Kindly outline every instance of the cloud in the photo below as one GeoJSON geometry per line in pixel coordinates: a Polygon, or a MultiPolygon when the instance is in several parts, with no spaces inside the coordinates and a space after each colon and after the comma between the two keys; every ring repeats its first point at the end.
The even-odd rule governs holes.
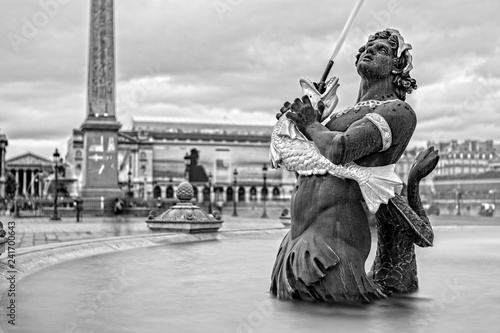
{"type": "MultiPolygon", "coordinates": [[[[147,1],[121,0],[115,2],[117,101],[117,114],[120,121],[127,124],[133,115],[178,116],[203,116],[219,119],[229,118],[244,122],[270,123],[283,103],[300,95],[298,79],[303,76],[318,80],[326,64],[353,4],[350,0],[309,2],[298,0],[254,1],[202,0],[183,1],[151,0],[147,1]]],[[[424,142],[442,132],[440,138],[467,139],[497,139],[498,108],[500,28],[496,22],[500,4],[493,0],[476,3],[463,0],[426,1],[408,0],[366,1],[331,73],[340,78],[339,108],[355,104],[359,82],[354,66],[354,57],[357,50],[370,34],[387,26],[396,27],[413,46],[414,66],[412,73],[420,87],[407,98],[420,119],[413,142],[424,142]]],[[[9,139],[9,156],[16,151],[41,149],[40,140],[49,140],[51,145],[67,141],[73,128],[80,127],[86,112],[86,90],[89,1],[72,0],[61,6],[34,35],[18,46],[17,53],[8,37],[9,33],[22,34],[26,20],[34,23],[34,17],[43,9],[40,4],[52,0],[4,0],[0,20],[0,127],[9,139]]]]}

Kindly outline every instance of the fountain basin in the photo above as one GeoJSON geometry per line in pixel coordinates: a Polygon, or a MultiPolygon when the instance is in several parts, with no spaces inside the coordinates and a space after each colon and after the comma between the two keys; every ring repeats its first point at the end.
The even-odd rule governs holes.
{"type": "MultiPolygon", "coordinates": [[[[286,230],[243,232],[228,232],[200,235],[163,235],[144,237],[122,237],[120,241],[116,240],[109,253],[85,257],[50,266],[27,276],[17,283],[19,305],[16,327],[5,326],[8,332],[228,332],[387,332],[496,332],[500,321],[500,292],[497,279],[500,274],[500,227],[456,227],[452,228],[436,228],[435,248],[417,249],[420,290],[412,295],[394,297],[368,305],[349,306],[279,301],[268,293],[271,271],[277,249],[286,230]]],[[[1,309],[5,308],[5,294],[1,302],[1,309]]],[[[373,253],[367,261],[368,265],[373,261],[373,253]]]]}

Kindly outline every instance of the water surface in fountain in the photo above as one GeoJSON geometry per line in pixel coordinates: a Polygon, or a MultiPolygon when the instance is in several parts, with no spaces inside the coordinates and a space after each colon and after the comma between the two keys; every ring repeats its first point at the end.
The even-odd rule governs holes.
{"type": "MultiPolygon", "coordinates": [[[[53,266],[26,277],[18,283],[16,300],[18,309],[15,328],[3,323],[9,332],[277,332],[498,332],[500,307],[500,228],[441,228],[436,231],[435,248],[419,249],[417,253],[421,290],[411,295],[394,297],[369,305],[344,306],[280,301],[268,294],[270,274],[281,237],[242,238],[205,242],[159,246],[118,252],[79,259],[53,266]]],[[[371,254],[368,263],[374,258],[371,254]]]]}

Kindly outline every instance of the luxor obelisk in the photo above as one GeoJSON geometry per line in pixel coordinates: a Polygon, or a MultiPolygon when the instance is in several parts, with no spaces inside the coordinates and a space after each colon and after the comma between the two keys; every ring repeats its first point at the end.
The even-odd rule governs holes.
{"type": "Polygon", "coordinates": [[[114,0],[91,0],[89,39],[87,115],[81,127],[83,133],[84,149],[83,181],[82,192],[83,197],[116,197],[123,196],[118,184],[117,158],[118,138],[118,131],[121,125],[116,119],[115,106],[115,77],[114,22],[114,0]]]}

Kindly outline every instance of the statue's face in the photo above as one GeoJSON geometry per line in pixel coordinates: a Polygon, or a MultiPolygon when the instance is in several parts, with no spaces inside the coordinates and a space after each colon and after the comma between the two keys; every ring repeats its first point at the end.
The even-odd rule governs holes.
{"type": "Polygon", "coordinates": [[[393,69],[394,69],[395,59],[394,51],[391,49],[390,45],[386,39],[377,39],[367,43],[365,46],[365,51],[361,54],[357,63],[357,71],[360,76],[368,78],[375,78],[382,79],[390,76],[393,69]]]}

